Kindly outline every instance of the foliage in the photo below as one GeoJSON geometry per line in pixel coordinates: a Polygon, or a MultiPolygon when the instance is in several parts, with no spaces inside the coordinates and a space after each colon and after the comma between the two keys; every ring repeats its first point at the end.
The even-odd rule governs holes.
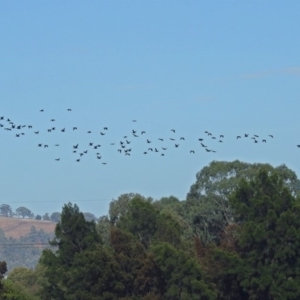
{"type": "Polygon", "coordinates": [[[0,207],[0,214],[7,217],[11,217],[13,216],[13,212],[11,206],[7,204],[2,204],[0,207]]]}
{"type": "Polygon", "coordinates": [[[16,209],[16,211],[17,215],[22,217],[23,218],[27,217],[29,218],[33,218],[34,216],[34,214],[27,208],[23,206],[22,206],[16,209]]]}
{"type": "Polygon", "coordinates": [[[56,222],[56,223],[60,221],[61,217],[61,214],[58,212],[53,212],[50,217],[50,219],[52,222],[56,222]]]}
{"type": "MultiPolygon", "coordinates": [[[[220,289],[225,295],[229,295],[228,288],[235,286],[235,291],[241,290],[248,296],[242,295],[239,299],[300,299],[300,277],[299,273],[300,265],[300,207],[299,200],[292,196],[289,188],[285,185],[282,177],[275,171],[260,170],[257,176],[249,182],[243,180],[230,200],[236,220],[241,227],[238,231],[236,252],[217,251],[217,258],[224,263],[225,268],[219,278],[220,289]]],[[[238,299],[236,297],[227,299],[238,299]]]]}

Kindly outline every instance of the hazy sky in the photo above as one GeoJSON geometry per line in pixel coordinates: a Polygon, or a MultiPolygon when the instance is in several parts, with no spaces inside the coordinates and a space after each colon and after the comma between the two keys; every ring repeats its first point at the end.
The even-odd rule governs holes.
{"type": "Polygon", "coordinates": [[[183,200],[195,180],[196,173],[213,160],[229,161],[237,159],[247,162],[266,162],[275,166],[285,164],[299,175],[300,139],[300,76],[299,1],[123,1],[0,1],[0,116],[6,117],[0,123],[4,125],[0,130],[0,203],[9,203],[14,209],[23,204],[35,213],[60,211],[63,204],[69,201],[77,203],[82,211],[89,211],[98,216],[107,214],[109,202],[123,193],[135,192],[156,198],[173,195],[183,200]],[[130,157],[118,152],[123,136],[128,136],[130,157]],[[25,128],[8,131],[3,129],[10,126],[7,117],[17,125],[33,125],[32,129],[25,128]],[[202,137],[207,148],[217,151],[208,154],[197,139],[202,137]],[[75,161],[84,150],[88,150],[79,163],[75,161]],[[89,146],[89,142],[102,145],[96,150],[89,146]],[[48,144],[48,148],[39,148],[37,143],[48,144]],[[159,153],[148,151],[149,147],[157,148],[159,153]],[[257,144],[251,137],[255,134],[259,136],[257,144]],[[79,144],[77,153],[72,153],[75,144],[79,144]],[[224,135],[223,143],[218,142],[220,134],[224,135]],[[49,134],[46,130],[53,127],[57,128],[49,134]],[[26,133],[18,138],[14,134],[22,132],[26,133]],[[132,130],[136,130],[138,137],[132,136],[132,130]],[[96,152],[100,153],[102,159],[96,159],[96,152]],[[248,138],[243,137],[244,133],[250,133],[248,138]],[[207,136],[206,131],[212,132],[212,136],[207,136]],[[264,137],[268,143],[261,143],[264,137]],[[73,131],[75,125],[79,130],[73,131]]]}

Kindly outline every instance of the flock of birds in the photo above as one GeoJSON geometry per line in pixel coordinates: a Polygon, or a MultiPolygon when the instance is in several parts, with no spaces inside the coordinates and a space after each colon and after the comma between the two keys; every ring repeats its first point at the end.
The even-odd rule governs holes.
{"type": "MultiPolygon", "coordinates": [[[[146,131],[139,131],[133,128],[130,134],[124,135],[122,139],[117,143],[110,143],[111,147],[117,144],[117,152],[126,156],[130,156],[132,149],[131,147],[132,139],[145,137],[145,149],[141,152],[145,155],[152,152],[157,153],[161,156],[165,156],[169,146],[166,146],[165,143],[167,140],[171,142],[173,148],[177,148],[185,141],[185,137],[181,136],[180,137],[176,136],[176,129],[170,129],[170,136],[167,138],[158,137],[156,141],[160,145],[151,146],[155,143],[147,137],[146,139],[146,131]]],[[[21,125],[17,124],[9,118],[0,115],[0,128],[8,132],[13,132],[16,138],[19,138],[25,135],[25,129],[30,131],[37,135],[42,134],[43,132],[32,127],[32,125],[21,125]]],[[[88,149],[81,150],[82,146],[79,142],[72,146],[72,152],[75,156],[75,162],[80,162],[82,157],[93,150],[95,153],[95,157],[98,161],[102,159],[102,155],[100,151],[101,144],[90,142],[87,144],[88,149]]],[[[207,147],[207,139],[219,141],[218,142],[223,144],[224,138],[223,134],[216,136],[209,131],[205,131],[206,136],[206,140],[202,137],[198,137],[198,142],[201,148],[207,152],[216,153],[216,150],[207,147]]],[[[248,138],[252,139],[254,143],[258,143],[260,140],[263,144],[267,142],[266,138],[259,139],[258,135],[251,136],[247,133],[236,136],[237,140],[244,138],[248,138]]],[[[63,133],[66,133],[66,127],[58,129],[54,125],[56,120],[52,118],[50,121],[52,125],[47,128],[46,133],[50,133],[56,131],[63,133]]],[[[110,129],[106,126],[98,132],[99,136],[105,136],[110,129]]],[[[38,143],[36,147],[43,148],[48,148],[49,144],[38,143]]],[[[194,155],[196,151],[190,148],[189,153],[194,155]]],[[[62,159],[59,156],[53,159],[58,162],[62,159]]],[[[79,129],[75,126],[70,130],[75,131],[79,129]]],[[[71,113],[72,109],[68,108],[66,112],[71,113]]],[[[268,138],[275,138],[271,133],[268,138]]],[[[85,133],[90,134],[93,132],[89,130],[85,133]]],[[[44,109],[40,109],[40,113],[44,113],[44,109]]],[[[59,144],[55,144],[54,147],[59,147],[59,144]]],[[[102,162],[103,166],[107,164],[106,162],[102,162]]],[[[132,120],[133,124],[138,120],[132,120]]],[[[300,144],[296,146],[300,148],[300,144]]]]}

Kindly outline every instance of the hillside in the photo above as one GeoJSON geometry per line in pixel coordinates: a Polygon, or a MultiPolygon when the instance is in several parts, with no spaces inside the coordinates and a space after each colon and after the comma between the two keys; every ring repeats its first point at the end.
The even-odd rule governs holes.
{"type": "Polygon", "coordinates": [[[18,239],[22,236],[29,234],[32,226],[35,226],[36,230],[44,229],[42,230],[45,231],[43,232],[51,234],[55,232],[54,231],[56,223],[50,221],[46,221],[31,219],[12,218],[4,217],[0,217],[0,227],[4,232],[6,237],[12,237],[16,239],[18,239]]]}

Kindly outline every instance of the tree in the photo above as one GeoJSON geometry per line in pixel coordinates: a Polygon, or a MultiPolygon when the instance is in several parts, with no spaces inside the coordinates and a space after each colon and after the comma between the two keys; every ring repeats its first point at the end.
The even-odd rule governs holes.
{"type": "Polygon", "coordinates": [[[203,275],[201,270],[195,259],[188,256],[182,251],[176,249],[167,243],[161,243],[151,247],[151,250],[154,255],[154,261],[161,270],[163,279],[165,283],[165,291],[163,299],[187,299],[185,300],[194,299],[200,299],[211,300],[216,299],[216,295],[203,280],[203,275]]]}
{"type": "Polygon", "coordinates": [[[241,179],[249,181],[255,177],[262,166],[268,171],[266,172],[278,171],[278,176],[283,179],[284,184],[293,195],[298,195],[300,190],[300,182],[295,173],[284,165],[275,168],[268,164],[253,164],[241,162],[237,160],[232,162],[220,162],[214,161],[208,166],[203,168],[196,176],[196,182],[192,185],[188,194],[186,203],[184,205],[184,213],[183,217],[187,220],[195,235],[199,236],[204,243],[214,241],[218,243],[226,227],[233,222],[233,217],[232,210],[229,204],[228,197],[237,187],[241,179]]]}
{"type": "Polygon", "coordinates": [[[147,198],[147,199],[139,194],[133,193],[129,193],[127,194],[123,194],[118,197],[118,199],[113,199],[110,204],[109,209],[109,215],[110,221],[112,225],[116,225],[120,218],[126,214],[129,205],[133,198],[139,198],[151,202],[152,200],[151,198],[147,198]]]}
{"type": "Polygon", "coordinates": [[[44,219],[42,220],[49,221],[50,221],[50,218],[48,213],[45,213],[42,218],[44,219]]]}
{"type": "Polygon", "coordinates": [[[50,217],[50,219],[52,222],[56,222],[56,223],[60,221],[61,215],[59,212],[53,212],[50,217]]]}
{"type": "Polygon", "coordinates": [[[32,213],[28,208],[22,206],[22,207],[17,208],[16,211],[17,215],[22,217],[23,218],[28,217],[28,218],[32,217],[33,214],[32,213]]]}
{"type": "Polygon", "coordinates": [[[223,263],[224,267],[218,278],[219,286],[224,295],[228,294],[229,289],[245,293],[239,298],[235,295],[231,299],[300,299],[300,293],[300,221],[299,217],[300,211],[300,199],[293,196],[290,189],[286,185],[280,173],[263,169],[250,181],[243,180],[230,198],[230,203],[233,209],[236,223],[240,224],[237,233],[237,243],[236,252],[218,250],[216,258],[223,263]]]}
{"type": "Polygon", "coordinates": [[[35,219],[37,220],[41,220],[42,218],[42,216],[38,214],[39,215],[36,215],[35,219]]]}
{"type": "Polygon", "coordinates": [[[0,211],[1,215],[8,217],[12,217],[13,214],[11,206],[7,204],[2,204],[0,207],[0,211]]]}
{"type": "MultiPolygon", "coordinates": [[[[72,270],[72,266],[79,263],[78,258],[83,259],[84,255],[83,253],[89,253],[94,250],[98,252],[97,247],[101,244],[101,240],[96,230],[95,222],[90,222],[85,220],[83,213],[80,212],[78,206],[70,203],[64,205],[61,215],[61,219],[57,224],[55,230],[55,238],[49,243],[53,246],[58,248],[54,254],[51,250],[44,250],[41,260],[41,263],[46,267],[45,276],[48,282],[47,284],[43,286],[43,297],[46,299],[65,299],[66,295],[69,295],[69,291],[74,291],[74,277],[76,274],[79,281],[80,273],[76,268],[72,270]]],[[[86,254],[90,257],[93,257],[93,254],[86,254]]],[[[91,263],[91,268],[95,267],[91,263]]]]}
{"type": "Polygon", "coordinates": [[[110,237],[111,233],[110,232],[111,228],[111,224],[109,220],[108,216],[102,216],[98,219],[97,226],[96,224],[97,231],[100,236],[102,240],[104,245],[109,246],[110,244],[110,237]]]}

